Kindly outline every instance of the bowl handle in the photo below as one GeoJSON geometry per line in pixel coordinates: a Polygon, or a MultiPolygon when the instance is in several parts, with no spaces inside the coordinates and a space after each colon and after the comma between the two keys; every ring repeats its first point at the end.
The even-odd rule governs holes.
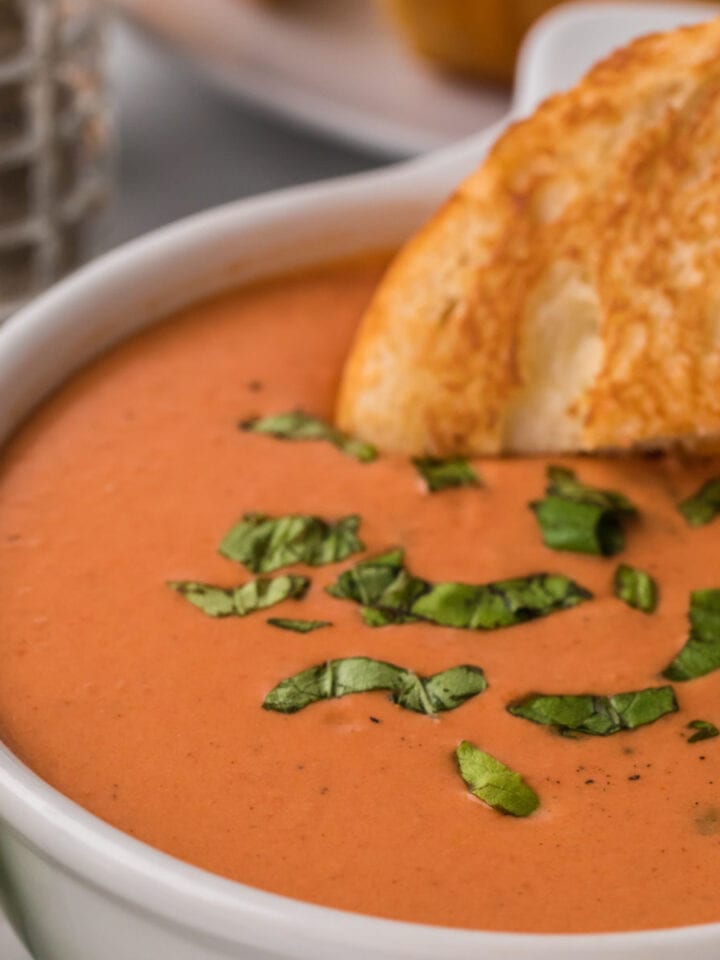
{"type": "Polygon", "coordinates": [[[572,86],[597,60],[642,34],[670,29],[682,24],[701,22],[718,15],[717,7],[707,3],[652,3],[646,2],[614,3],[607,0],[570,3],[549,11],[529,31],[519,55],[512,108],[508,117],[474,135],[397,167],[405,178],[412,177],[415,186],[420,187],[423,179],[433,196],[448,192],[480,163],[490,147],[511,120],[528,115],[547,97],[572,86]]]}
{"type": "Polygon", "coordinates": [[[672,29],[678,26],[706,21],[718,15],[717,7],[707,3],[609,3],[610,2],[580,2],[563,5],[545,14],[528,33],[520,53],[516,73],[513,114],[520,116],[529,114],[547,97],[556,92],[567,89],[580,79],[591,65],[617,48],[644,34],[672,29]]]}

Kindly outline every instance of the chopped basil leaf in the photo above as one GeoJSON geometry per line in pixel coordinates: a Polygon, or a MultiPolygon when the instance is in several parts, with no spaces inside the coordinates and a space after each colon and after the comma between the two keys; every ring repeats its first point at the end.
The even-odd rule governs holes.
{"type": "Polygon", "coordinates": [[[417,680],[419,686],[423,686],[434,712],[454,710],[470,699],[486,690],[487,684],[483,671],[478,667],[470,665],[460,665],[432,675],[426,679],[419,678],[414,674],[408,674],[417,680]]]}
{"type": "Polygon", "coordinates": [[[335,584],[326,589],[333,596],[354,601],[363,607],[363,619],[370,627],[423,620],[442,626],[479,630],[506,627],[577,605],[592,596],[589,592],[564,576],[543,573],[480,585],[453,583],[435,584],[412,575],[405,569],[402,550],[392,550],[377,557],[362,561],[340,575],[335,584]]]}
{"type": "Polygon", "coordinates": [[[678,709],[673,689],[669,686],[665,686],[607,696],[581,695],[531,695],[508,706],[508,711],[513,715],[539,724],[553,726],[562,734],[580,733],[599,736],[605,736],[649,724],[678,709]]]}
{"type": "Polygon", "coordinates": [[[321,419],[300,411],[291,412],[250,419],[239,424],[239,429],[246,431],[266,434],[276,438],[295,441],[322,440],[329,442],[343,452],[361,462],[370,462],[376,459],[377,451],[371,444],[349,437],[321,419]]]}
{"type": "Polygon", "coordinates": [[[417,618],[378,609],[371,607],[362,607],[360,612],[362,620],[367,626],[374,627],[379,627],[413,622],[417,622],[417,618]]]}
{"type": "Polygon", "coordinates": [[[678,509],[689,525],[695,527],[704,525],[712,521],[720,512],[720,478],[711,478],[703,484],[695,494],[678,504],[678,509]]]}
{"type": "Polygon", "coordinates": [[[575,606],[590,596],[588,592],[562,575],[538,574],[476,586],[456,583],[443,583],[433,586],[412,604],[411,614],[439,625],[467,629],[482,630],[506,627],[549,614],[555,611],[575,606]]]}
{"type": "Polygon", "coordinates": [[[290,515],[274,518],[261,514],[249,513],[226,534],[219,547],[219,552],[227,558],[243,564],[255,573],[269,572],[281,567],[298,563],[315,566],[338,562],[363,549],[363,545],[356,535],[361,520],[356,516],[346,516],[334,522],[328,522],[317,516],[303,515],[290,515]]]}
{"type": "Polygon", "coordinates": [[[374,605],[391,586],[404,569],[404,552],[400,549],[392,549],[382,554],[359,562],[353,567],[341,573],[335,584],[326,588],[329,594],[340,599],[349,599],[361,604],[374,605]]]}
{"type": "Polygon", "coordinates": [[[645,613],[652,613],[657,607],[658,593],[656,581],[646,572],[628,565],[622,564],[617,567],[614,578],[614,591],[616,596],[628,605],[645,613]]]}
{"type": "Polygon", "coordinates": [[[692,628],[704,637],[720,637],[720,589],[706,589],[693,591],[690,596],[690,602],[689,617],[692,628]]]}
{"type": "Polygon", "coordinates": [[[637,510],[630,500],[622,493],[591,487],[580,482],[572,470],[554,465],[548,465],[547,470],[548,485],[545,494],[562,497],[563,499],[585,503],[592,503],[606,510],[610,510],[629,516],[636,516],[637,510]]]}
{"type": "Polygon", "coordinates": [[[689,737],[687,742],[691,744],[713,738],[719,736],[720,732],[716,726],[708,721],[700,720],[696,720],[687,724],[687,729],[692,729],[696,731],[693,735],[689,737]]]}
{"type": "Polygon", "coordinates": [[[394,690],[400,668],[388,663],[363,657],[356,657],[340,660],[331,660],[311,667],[283,680],[268,693],[263,703],[265,709],[286,713],[294,713],[321,700],[342,697],[349,694],[367,692],[382,689],[394,690]]]}
{"type": "Polygon", "coordinates": [[[340,574],[335,584],[325,588],[332,597],[354,601],[364,607],[363,618],[374,626],[386,623],[407,622],[412,618],[407,615],[414,600],[430,586],[427,582],[409,574],[404,567],[404,555],[402,550],[395,549],[361,562],[340,574]],[[376,610],[374,614],[369,613],[370,608],[376,610]]]}
{"type": "Polygon", "coordinates": [[[244,616],[252,612],[269,607],[288,599],[300,599],[305,595],[310,584],[309,577],[297,575],[282,575],[274,578],[262,577],[237,587],[223,588],[197,581],[169,581],[168,585],[209,616],[213,617],[244,616]]]}
{"type": "Polygon", "coordinates": [[[470,486],[475,487],[480,486],[480,481],[476,472],[466,459],[456,458],[443,460],[432,458],[414,458],[413,463],[424,480],[429,492],[437,492],[445,489],[470,486]]]}
{"type": "Polygon", "coordinates": [[[663,676],[670,680],[683,682],[700,677],[720,668],[720,589],[706,589],[691,592],[689,616],[691,627],[688,639],[679,653],[663,672],[663,676]]]}
{"type": "Polygon", "coordinates": [[[364,657],[352,657],[347,659],[330,660],[300,672],[280,682],[266,697],[263,704],[264,709],[285,713],[294,713],[318,701],[377,690],[387,690],[394,702],[403,708],[430,715],[440,712],[454,709],[485,690],[487,685],[483,672],[480,668],[468,665],[455,667],[429,677],[423,677],[392,664],[364,657]]]}
{"type": "Polygon", "coordinates": [[[590,487],[578,481],[572,470],[552,465],[547,468],[548,482],[545,499],[530,504],[540,526],[545,545],[552,549],[611,556],[624,548],[623,520],[635,516],[637,511],[627,497],[620,493],[590,487]]]}
{"type": "Polygon", "coordinates": [[[329,621],[295,619],[285,618],[268,618],[267,623],[278,628],[303,634],[309,633],[322,628],[334,625],[329,621]]]}
{"type": "Polygon", "coordinates": [[[531,503],[531,508],[534,512],[541,529],[544,544],[551,549],[609,556],[618,553],[624,547],[624,537],[619,517],[615,512],[606,510],[593,503],[582,503],[548,495],[544,500],[531,503]]]}
{"type": "Polygon", "coordinates": [[[539,797],[523,780],[520,775],[489,754],[483,751],[468,741],[462,741],[457,747],[455,754],[461,776],[471,793],[494,809],[506,814],[518,817],[525,817],[534,812],[540,805],[539,797]]]}

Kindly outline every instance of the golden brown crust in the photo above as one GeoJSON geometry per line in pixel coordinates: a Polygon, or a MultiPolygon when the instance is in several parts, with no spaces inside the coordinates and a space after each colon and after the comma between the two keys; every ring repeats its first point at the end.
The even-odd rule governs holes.
{"type": "Polygon", "coordinates": [[[720,436],[720,19],[709,23],[640,39],[597,65],[573,90],[545,101],[533,117],[508,129],[481,166],[398,255],[366,314],[344,374],[338,406],[338,425],[385,448],[413,454],[492,453],[503,451],[622,448],[720,436]]]}

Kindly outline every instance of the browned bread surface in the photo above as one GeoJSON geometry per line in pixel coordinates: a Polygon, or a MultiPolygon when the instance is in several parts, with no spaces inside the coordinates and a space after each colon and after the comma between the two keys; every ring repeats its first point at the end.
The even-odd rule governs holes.
{"type": "Polygon", "coordinates": [[[366,313],[344,372],[337,412],[339,426],[386,449],[411,454],[476,454],[516,451],[590,450],[701,441],[720,436],[720,20],[640,39],[598,64],[573,90],[546,101],[530,119],[515,124],[500,138],[481,167],[467,179],[428,224],[399,253],[366,313]]]}

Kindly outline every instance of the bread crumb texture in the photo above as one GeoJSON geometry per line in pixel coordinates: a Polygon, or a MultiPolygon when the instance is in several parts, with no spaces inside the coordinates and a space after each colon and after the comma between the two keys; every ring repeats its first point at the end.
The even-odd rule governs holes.
{"type": "Polygon", "coordinates": [[[574,89],[546,100],[533,116],[508,128],[481,165],[396,257],[365,315],[343,374],[337,410],[338,426],[387,450],[416,455],[480,454],[663,447],[674,444],[713,448],[720,433],[720,18],[708,23],[641,38],[594,67],[574,89]]]}

